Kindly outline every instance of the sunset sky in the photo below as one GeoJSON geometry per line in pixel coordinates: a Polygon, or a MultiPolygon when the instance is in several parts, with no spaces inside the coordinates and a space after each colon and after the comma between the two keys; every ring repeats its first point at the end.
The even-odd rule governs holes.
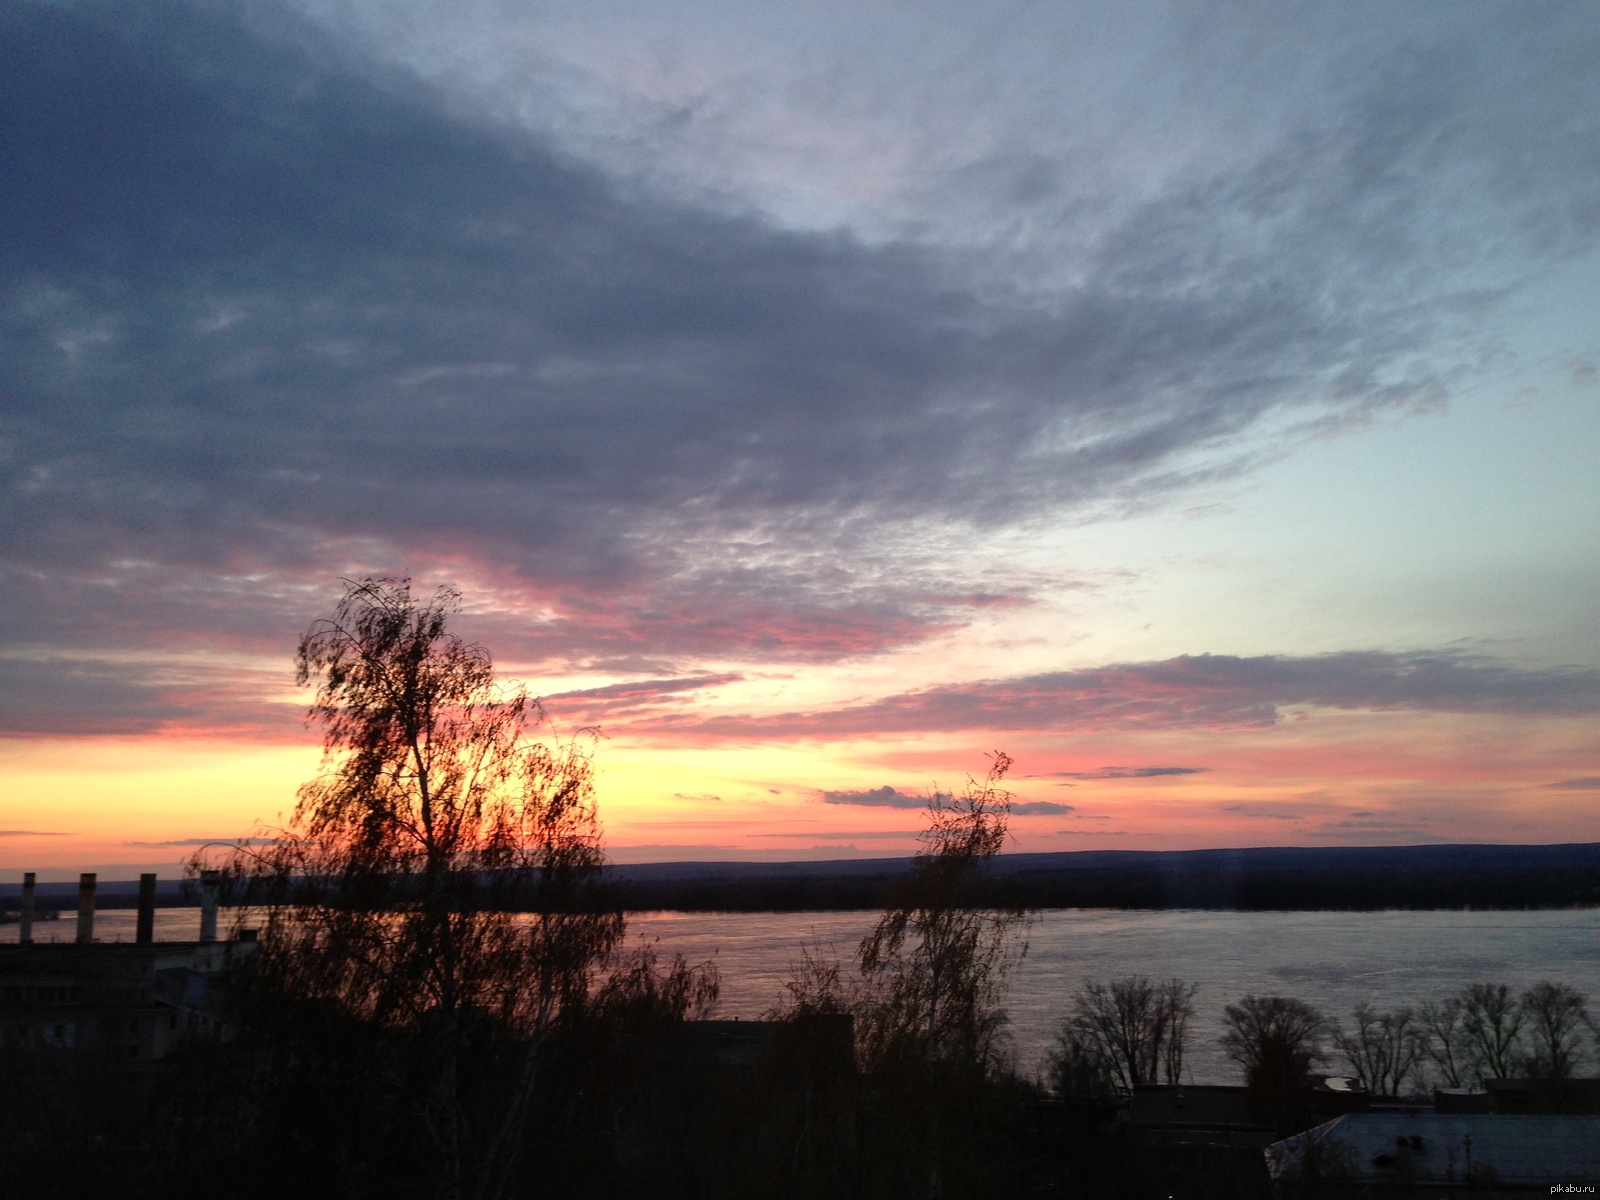
{"type": "Polygon", "coordinates": [[[1600,840],[1600,9],[1590,3],[696,3],[314,0],[298,3],[12,3],[0,15],[0,875],[169,870],[197,844],[285,818],[320,754],[291,666],[297,636],[335,604],[343,576],[400,575],[464,592],[458,628],[542,697],[556,736],[597,725],[602,815],[617,860],[882,856],[911,850],[924,796],[1013,755],[1013,850],[1600,840]]]}

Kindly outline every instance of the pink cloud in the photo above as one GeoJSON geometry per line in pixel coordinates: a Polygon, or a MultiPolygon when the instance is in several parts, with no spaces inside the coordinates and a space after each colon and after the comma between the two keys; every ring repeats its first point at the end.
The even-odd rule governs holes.
{"type": "Polygon", "coordinates": [[[1590,668],[1524,669],[1488,659],[1449,654],[1352,652],[1307,657],[1202,655],[924,689],[839,708],[765,715],[747,714],[701,717],[663,717],[636,730],[692,739],[834,739],[900,733],[975,731],[1034,731],[1081,732],[1177,729],[1243,730],[1270,728],[1296,706],[1369,711],[1414,711],[1568,716],[1600,713],[1600,671],[1590,668]]]}

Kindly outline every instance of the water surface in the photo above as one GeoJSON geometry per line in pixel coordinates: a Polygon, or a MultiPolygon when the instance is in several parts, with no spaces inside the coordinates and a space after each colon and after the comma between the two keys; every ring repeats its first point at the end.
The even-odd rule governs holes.
{"type": "MultiPolygon", "coordinates": [[[[1014,974],[1007,1004],[1018,1064],[1029,1070],[1041,1063],[1074,992],[1087,979],[1108,980],[1135,974],[1180,978],[1199,984],[1189,1054],[1194,1082],[1235,1082],[1238,1072],[1216,1045],[1224,1006],[1247,993],[1291,995],[1342,1018],[1362,999],[1384,1008],[1442,998],[1472,981],[1504,982],[1519,991],[1542,978],[1563,981],[1600,1003],[1600,909],[1488,912],[1294,912],[1049,910],[1039,914],[1028,933],[1029,950],[1014,974]]],[[[680,953],[692,962],[715,961],[722,979],[718,1016],[756,1019],[779,1003],[803,945],[814,942],[846,962],[878,917],[875,912],[716,914],[659,912],[631,916],[629,941],[654,940],[663,956],[680,953]]],[[[180,907],[156,911],[157,939],[192,939],[198,935],[198,909],[180,907]]],[[[128,909],[98,912],[95,931],[101,941],[134,940],[135,911],[128,909]]],[[[73,940],[76,913],[35,925],[38,940],[73,940]]],[[[16,941],[15,923],[0,927],[0,941],[16,941]]]]}
{"type": "MultiPolygon", "coordinates": [[[[1474,981],[1504,982],[1518,991],[1541,979],[1560,980],[1600,1002],[1600,909],[1491,912],[1419,911],[1369,912],[1295,912],[1048,910],[1038,915],[1029,933],[1029,952],[1013,975],[1008,1004],[1017,1059],[1026,1070],[1041,1062],[1077,988],[1087,979],[1107,980],[1137,974],[1185,979],[1199,985],[1188,1053],[1195,1082],[1237,1082],[1237,1071],[1217,1046],[1224,1006],[1248,993],[1292,995],[1341,1018],[1364,999],[1384,1009],[1443,997],[1474,981]]],[[[661,951],[716,962],[723,980],[719,1016],[754,1018],[778,1003],[802,945],[815,939],[847,960],[878,914],[849,913],[715,914],[649,913],[630,919],[630,936],[658,938],[661,951]]]]}

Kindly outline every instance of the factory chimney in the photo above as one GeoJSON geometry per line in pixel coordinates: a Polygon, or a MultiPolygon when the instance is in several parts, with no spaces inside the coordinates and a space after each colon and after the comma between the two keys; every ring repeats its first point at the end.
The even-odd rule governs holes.
{"type": "Polygon", "coordinates": [[[19,927],[19,943],[28,946],[33,940],[32,931],[35,907],[36,891],[36,872],[25,872],[23,879],[19,927]]]}
{"type": "Polygon", "coordinates": [[[93,942],[96,892],[96,873],[81,873],[80,878],[76,941],[80,944],[88,944],[93,942]]]}
{"type": "Polygon", "coordinates": [[[153,942],[153,929],[155,909],[157,876],[153,873],[143,873],[140,877],[136,930],[136,943],[145,944],[153,942]]]}
{"type": "Polygon", "coordinates": [[[201,872],[201,919],[199,940],[203,943],[216,942],[220,881],[220,873],[214,869],[201,872]]]}

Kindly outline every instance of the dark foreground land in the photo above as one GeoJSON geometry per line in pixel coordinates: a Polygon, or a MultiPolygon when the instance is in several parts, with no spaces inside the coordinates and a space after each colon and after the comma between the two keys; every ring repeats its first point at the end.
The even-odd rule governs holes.
{"type": "Polygon", "coordinates": [[[1035,1084],[980,1072],[907,1066],[870,1075],[858,1072],[833,1048],[832,1030],[780,1026],[757,1052],[720,1055],[686,1043],[685,1029],[633,1021],[572,1030],[542,1054],[539,1082],[509,1143],[491,1136],[516,1088],[509,1056],[488,1037],[465,1060],[463,1130],[494,1162],[471,1161],[471,1185],[459,1190],[441,1184],[443,1128],[418,1084],[405,1076],[406,1049],[323,1013],[300,1012],[271,1038],[245,1037],[227,1046],[193,1047],[155,1068],[133,1071],[94,1054],[10,1055],[3,1064],[11,1098],[0,1138],[0,1194],[44,1200],[92,1195],[169,1200],[172,1196],[427,1198],[639,1198],[643,1200],[833,1200],[1123,1197],[1129,1200],[1267,1200],[1271,1193],[1259,1148],[1156,1144],[1103,1109],[1074,1110],[1045,1098],[1035,1084]]]}
{"type": "MultiPolygon", "coordinates": [[[[1248,910],[1519,909],[1600,905],[1600,842],[1544,846],[1444,845],[1397,847],[1260,848],[1164,852],[1108,851],[1001,855],[992,862],[974,894],[980,903],[1039,908],[1214,909],[1248,910]]],[[[910,866],[909,858],[794,863],[667,863],[614,867],[610,873],[630,910],[731,911],[792,911],[881,909],[910,866]]]]}

